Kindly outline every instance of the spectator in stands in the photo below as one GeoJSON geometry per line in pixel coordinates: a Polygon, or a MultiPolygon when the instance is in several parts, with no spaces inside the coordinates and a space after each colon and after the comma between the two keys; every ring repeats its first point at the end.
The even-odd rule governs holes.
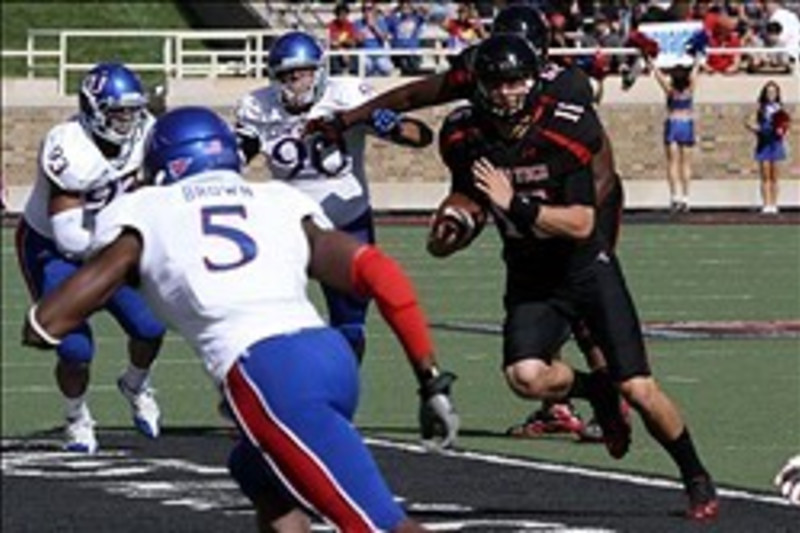
{"type": "MultiPolygon", "coordinates": [[[[568,19],[564,14],[558,11],[555,11],[548,14],[548,20],[550,24],[551,32],[551,47],[556,48],[570,48],[575,46],[575,42],[567,36],[568,19]]],[[[569,56],[557,56],[553,58],[555,62],[560,64],[569,63],[569,56]]]]}
{"type": "MultiPolygon", "coordinates": [[[[373,51],[387,48],[390,37],[389,29],[386,19],[373,1],[362,1],[362,18],[357,20],[355,24],[360,46],[363,50],[373,51]]],[[[393,65],[389,57],[385,55],[378,55],[374,54],[364,55],[366,76],[387,76],[392,73],[393,65]]]]}
{"type": "Polygon", "coordinates": [[[773,81],[768,81],[759,92],[758,107],[754,122],[746,121],[744,126],[756,135],[756,144],[754,159],[758,162],[761,181],[762,214],[778,214],[778,164],[786,158],[786,150],[784,140],[788,127],[788,115],[783,108],[780,89],[779,85],[773,81]]]}
{"type": "MultiPolygon", "coordinates": [[[[762,69],[774,72],[778,72],[787,73],[791,71],[791,63],[790,56],[787,52],[781,51],[779,52],[769,53],[766,63],[762,69]]],[[[783,27],[781,23],[776,21],[769,21],[766,26],[766,33],[765,44],[771,48],[783,48],[787,45],[782,41],[783,27]]]]}
{"type": "MultiPolygon", "coordinates": [[[[335,51],[340,50],[350,50],[355,49],[358,45],[358,33],[354,24],[349,19],[349,8],[345,2],[337,4],[334,10],[334,19],[327,24],[328,42],[329,50],[335,51]]],[[[331,74],[336,75],[344,73],[348,73],[352,75],[357,75],[358,71],[358,58],[355,56],[332,55],[330,61],[330,70],[331,74]]]]}
{"type": "Polygon", "coordinates": [[[442,26],[446,20],[452,17],[456,11],[453,2],[445,0],[435,0],[429,3],[427,18],[427,22],[430,24],[434,24],[438,26],[442,26]]]}
{"type": "MultiPolygon", "coordinates": [[[[396,8],[387,20],[391,39],[391,45],[393,49],[401,49],[418,50],[421,46],[421,34],[425,25],[426,10],[420,6],[414,6],[411,0],[400,0],[396,8]]],[[[394,65],[398,67],[403,75],[415,75],[419,73],[422,57],[419,55],[393,56],[394,65]]]]}
{"type": "Polygon", "coordinates": [[[768,18],[768,23],[778,23],[780,30],[775,37],[774,43],[770,43],[777,47],[785,48],[792,51],[783,55],[783,59],[788,65],[790,61],[796,60],[800,49],[800,19],[797,14],[787,9],[783,6],[784,2],[772,0],[764,3],[766,14],[768,18]]]}
{"type": "Polygon", "coordinates": [[[448,34],[447,44],[450,49],[460,49],[475,44],[487,36],[487,32],[481,20],[473,3],[468,2],[458,5],[456,16],[446,20],[443,25],[448,34]]]}
{"type": "Polygon", "coordinates": [[[713,30],[721,11],[721,7],[717,3],[710,0],[699,0],[695,3],[691,19],[702,21],[705,31],[710,34],[713,30]]]}
{"type": "MultiPolygon", "coordinates": [[[[743,48],[762,48],[766,46],[765,42],[760,33],[759,28],[760,24],[756,21],[744,21],[740,18],[739,31],[741,38],[741,43],[743,48]]],[[[741,59],[742,65],[742,69],[750,73],[761,72],[768,63],[767,57],[762,53],[749,53],[743,53],[741,59]]]]}
{"type": "MultiPolygon", "coordinates": [[[[739,49],[742,45],[741,39],[736,31],[736,19],[730,17],[726,14],[720,13],[709,33],[708,47],[713,48],[722,48],[739,49]]],[[[705,67],[705,71],[712,73],[732,74],[739,71],[741,62],[741,55],[737,52],[728,52],[720,53],[716,52],[708,54],[705,67]]]]}
{"type": "Polygon", "coordinates": [[[667,115],[664,125],[664,141],[667,164],[667,173],[670,196],[670,209],[673,213],[689,211],[689,193],[692,171],[691,154],[695,142],[693,100],[697,76],[701,62],[701,55],[694,56],[694,62],[691,68],[681,66],[673,68],[668,76],[653,64],[653,58],[645,56],[648,66],[666,95],[667,115]]]}
{"type": "Polygon", "coordinates": [[[671,3],[655,0],[649,0],[651,1],[639,4],[640,14],[638,18],[638,23],[672,22],[676,20],[675,15],[670,9],[671,3]]]}
{"type": "MultiPolygon", "coordinates": [[[[597,47],[604,48],[620,48],[625,46],[625,38],[619,30],[619,19],[613,19],[605,12],[597,12],[594,18],[594,24],[590,31],[586,32],[581,40],[581,46],[589,48],[597,47]]],[[[619,67],[620,56],[611,56],[608,60],[607,69],[612,72],[616,72],[619,67]]],[[[616,17],[615,13],[610,15],[616,17]]]]}

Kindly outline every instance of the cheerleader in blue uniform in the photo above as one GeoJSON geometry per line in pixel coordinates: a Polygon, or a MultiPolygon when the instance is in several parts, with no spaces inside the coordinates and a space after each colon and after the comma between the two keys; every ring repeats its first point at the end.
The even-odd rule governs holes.
{"type": "Polygon", "coordinates": [[[789,114],[784,110],[781,100],[780,87],[775,81],[768,81],[760,92],[758,100],[759,105],[755,122],[746,121],[745,126],[756,135],[756,143],[754,158],[758,163],[761,181],[762,214],[778,214],[778,169],[779,163],[787,158],[784,138],[788,129],[789,121],[789,114]]]}
{"type": "Polygon", "coordinates": [[[666,95],[667,115],[664,125],[664,142],[667,161],[667,174],[671,201],[670,204],[672,212],[689,211],[689,191],[692,174],[692,150],[695,143],[693,99],[700,62],[697,55],[691,68],[681,66],[673,68],[669,76],[656,67],[650,59],[649,63],[656,79],[666,95]]]}

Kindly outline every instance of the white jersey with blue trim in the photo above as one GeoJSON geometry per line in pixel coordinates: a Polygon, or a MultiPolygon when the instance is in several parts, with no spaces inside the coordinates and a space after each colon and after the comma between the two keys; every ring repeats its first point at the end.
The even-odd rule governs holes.
{"type": "Polygon", "coordinates": [[[358,78],[327,78],[322,97],[306,113],[294,114],[287,111],[281,100],[279,86],[272,85],[249,93],[239,102],[236,112],[236,118],[239,128],[259,139],[262,153],[266,156],[272,178],[290,183],[316,200],[337,227],[342,227],[362,215],[369,207],[370,202],[364,160],[366,126],[351,127],[345,134],[346,154],[333,150],[316,158],[309,139],[303,139],[301,134],[308,119],[327,115],[358,106],[375,95],[373,89],[364,81],[358,78]]]}
{"type": "Polygon", "coordinates": [[[143,250],[140,264],[141,290],[153,310],[188,341],[202,359],[207,370],[216,381],[221,381],[234,361],[251,345],[264,338],[324,325],[324,321],[308,298],[306,291],[310,249],[301,221],[309,215],[321,228],[333,227],[318,204],[306,195],[281,182],[251,183],[232,171],[220,170],[201,173],[170,185],[146,187],[120,198],[99,214],[92,248],[94,252],[111,242],[125,228],[133,228],[141,235],[143,250]]]}
{"type": "Polygon", "coordinates": [[[82,124],[78,116],[55,126],[48,132],[39,149],[37,177],[24,209],[24,220],[38,233],[47,238],[53,238],[49,212],[49,204],[53,185],[63,190],[80,194],[87,214],[84,224],[90,230],[95,215],[115,198],[135,187],[143,160],[145,139],[155,120],[148,113],[144,122],[137,130],[133,139],[124,144],[118,157],[109,159],[100,151],[92,136],[82,124]]]}

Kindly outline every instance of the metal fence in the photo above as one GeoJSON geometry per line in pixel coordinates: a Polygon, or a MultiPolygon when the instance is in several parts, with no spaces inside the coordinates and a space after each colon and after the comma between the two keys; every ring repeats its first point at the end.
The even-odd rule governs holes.
{"type": "MultiPolygon", "coordinates": [[[[29,78],[52,76],[51,72],[57,72],[59,93],[63,95],[67,93],[69,75],[86,71],[103,58],[92,58],[91,62],[72,61],[73,48],[86,47],[86,41],[120,39],[154,40],[155,55],[159,59],[146,62],[126,61],[127,65],[138,72],[156,72],[167,78],[208,77],[245,77],[262,78],[266,76],[267,55],[270,43],[286,31],[277,29],[229,30],[79,30],[29,29],[24,50],[2,50],[3,59],[25,59],[25,75],[29,78]]],[[[358,75],[364,75],[364,55],[399,56],[417,55],[422,57],[423,67],[429,71],[440,71],[447,68],[446,57],[457,52],[437,41],[434,45],[416,49],[342,50],[328,51],[328,56],[360,56],[358,75]]],[[[794,57],[794,74],[800,73],[798,57],[800,52],[770,48],[711,49],[707,52],[772,54],[787,53],[794,57]]],[[[586,55],[594,53],[595,49],[551,49],[551,55],[586,55]]],[[[635,48],[600,49],[603,53],[617,55],[639,54],[635,48]]]]}

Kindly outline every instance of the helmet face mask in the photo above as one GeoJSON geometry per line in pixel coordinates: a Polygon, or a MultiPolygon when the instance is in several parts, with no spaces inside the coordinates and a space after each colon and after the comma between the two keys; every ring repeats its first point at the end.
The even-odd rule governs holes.
{"type": "Polygon", "coordinates": [[[95,135],[113,144],[121,146],[133,139],[139,132],[146,119],[146,106],[148,99],[138,76],[120,63],[99,63],[83,79],[79,95],[80,116],[85,127],[95,135]]]}
{"type": "Polygon", "coordinates": [[[536,52],[526,39],[516,34],[494,34],[479,45],[475,55],[474,70],[476,77],[476,106],[494,116],[504,119],[514,119],[525,112],[526,108],[538,92],[539,84],[539,58],[536,52]]]}
{"type": "Polygon", "coordinates": [[[318,87],[322,86],[320,69],[316,67],[303,67],[294,69],[282,71],[274,77],[276,81],[281,87],[281,94],[284,104],[290,108],[301,108],[314,104],[318,99],[318,87]]]}
{"type": "Polygon", "coordinates": [[[303,32],[295,31],[286,34],[275,41],[270,49],[268,63],[269,73],[273,83],[279,87],[282,99],[287,108],[292,109],[304,108],[314,104],[320,99],[324,90],[324,84],[326,76],[323,66],[323,49],[312,36],[303,32]]]}
{"type": "Polygon", "coordinates": [[[512,118],[523,112],[529,100],[529,96],[536,85],[536,81],[528,77],[519,77],[479,82],[478,88],[482,92],[482,96],[493,114],[501,118],[512,118]]]}
{"type": "Polygon", "coordinates": [[[131,106],[129,107],[120,106],[108,108],[105,112],[106,120],[108,129],[115,138],[122,139],[128,139],[133,136],[138,125],[144,119],[144,108],[141,106],[131,106]]]}

